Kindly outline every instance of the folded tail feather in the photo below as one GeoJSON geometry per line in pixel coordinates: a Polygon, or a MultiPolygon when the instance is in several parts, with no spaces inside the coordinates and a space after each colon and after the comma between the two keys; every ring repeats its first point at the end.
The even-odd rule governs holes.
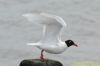
{"type": "Polygon", "coordinates": [[[27,43],[27,45],[38,46],[40,45],[37,43],[27,43]]]}

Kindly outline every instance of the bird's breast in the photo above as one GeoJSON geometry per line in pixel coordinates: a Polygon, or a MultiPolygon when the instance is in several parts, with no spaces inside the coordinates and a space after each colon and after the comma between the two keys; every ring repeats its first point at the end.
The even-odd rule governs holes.
{"type": "Polygon", "coordinates": [[[55,54],[59,54],[63,52],[67,49],[67,46],[63,45],[64,44],[60,45],[50,44],[47,44],[40,46],[40,49],[44,49],[46,52],[55,54]]]}

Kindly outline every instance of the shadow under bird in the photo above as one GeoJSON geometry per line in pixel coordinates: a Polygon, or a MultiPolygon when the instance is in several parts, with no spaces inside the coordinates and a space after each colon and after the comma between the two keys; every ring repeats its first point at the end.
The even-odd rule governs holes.
{"type": "Polygon", "coordinates": [[[49,53],[58,54],[59,54],[65,51],[68,47],[73,46],[79,47],[78,46],[78,45],[73,42],[75,41],[71,40],[66,40],[65,42],[61,41],[61,37],[62,29],[63,31],[66,27],[66,23],[61,17],[54,15],[46,13],[41,12],[39,13],[28,13],[21,15],[24,16],[26,18],[27,18],[28,21],[41,26],[43,27],[43,34],[41,40],[35,43],[29,43],[26,45],[31,45],[36,47],[40,49],[41,49],[41,51],[40,60],[44,61],[45,60],[43,54],[44,51],[49,53]]]}

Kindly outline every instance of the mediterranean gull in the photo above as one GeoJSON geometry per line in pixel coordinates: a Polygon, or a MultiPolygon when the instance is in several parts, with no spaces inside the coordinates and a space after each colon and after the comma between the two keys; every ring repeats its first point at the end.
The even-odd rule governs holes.
{"type": "Polygon", "coordinates": [[[28,13],[21,15],[23,16],[29,21],[33,23],[38,25],[43,26],[43,34],[41,40],[35,43],[29,43],[26,45],[30,45],[35,46],[40,49],[41,49],[41,54],[40,58],[43,62],[44,60],[43,51],[50,53],[57,54],[59,54],[65,51],[68,47],[73,46],[79,47],[78,46],[78,45],[73,42],[75,41],[69,40],[64,41],[66,42],[61,41],[61,36],[62,30],[66,28],[66,24],[64,20],[60,17],[55,15],[53,15],[46,13],[41,12],[39,13],[28,13]]]}

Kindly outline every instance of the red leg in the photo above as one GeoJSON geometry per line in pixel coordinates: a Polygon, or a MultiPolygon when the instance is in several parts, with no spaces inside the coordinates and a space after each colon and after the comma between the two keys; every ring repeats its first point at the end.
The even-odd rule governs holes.
{"type": "Polygon", "coordinates": [[[41,50],[41,54],[40,59],[42,61],[44,61],[44,55],[43,54],[44,50],[41,50]]]}

